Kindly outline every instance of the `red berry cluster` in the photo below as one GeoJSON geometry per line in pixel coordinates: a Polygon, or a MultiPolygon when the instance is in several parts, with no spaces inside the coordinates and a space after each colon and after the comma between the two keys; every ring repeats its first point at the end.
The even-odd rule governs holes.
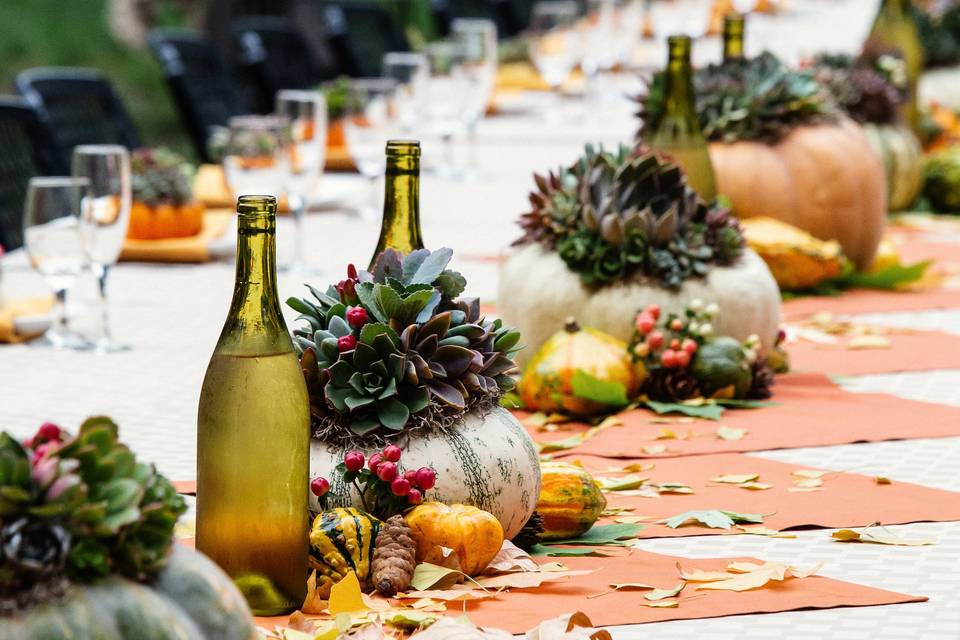
{"type": "Polygon", "coordinates": [[[356,304],[359,300],[356,294],[355,288],[359,281],[359,274],[354,264],[349,264],[347,271],[347,278],[339,282],[335,287],[341,299],[344,304],[356,304]]]}
{"type": "Polygon", "coordinates": [[[661,308],[655,304],[649,305],[638,314],[635,320],[636,333],[632,345],[634,355],[643,360],[650,366],[659,366],[683,369],[689,366],[701,344],[713,333],[711,321],[717,314],[715,305],[704,306],[700,300],[693,300],[682,315],[670,314],[661,320],[661,308]]]}
{"type": "MultiPolygon", "coordinates": [[[[372,454],[368,460],[361,451],[350,451],[345,454],[342,462],[334,470],[342,476],[344,483],[354,486],[359,493],[365,510],[382,519],[403,511],[407,508],[422,503],[426,492],[435,486],[437,475],[434,469],[427,467],[404,471],[400,465],[403,450],[395,445],[388,445],[381,451],[372,454]]],[[[325,508],[330,486],[328,479],[317,476],[311,482],[311,491],[321,500],[321,505],[325,508]]]]}
{"type": "Polygon", "coordinates": [[[22,444],[25,448],[33,450],[33,457],[32,462],[35,464],[49,453],[59,448],[63,439],[66,434],[60,427],[50,422],[46,422],[41,425],[33,436],[24,440],[22,444]]]}

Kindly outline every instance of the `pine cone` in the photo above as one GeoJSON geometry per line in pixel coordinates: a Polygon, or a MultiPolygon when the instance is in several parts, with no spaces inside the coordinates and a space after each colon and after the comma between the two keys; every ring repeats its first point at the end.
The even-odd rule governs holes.
{"type": "Polygon", "coordinates": [[[530,551],[533,547],[541,541],[541,537],[544,531],[542,516],[535,510],[528,520],[514,537],[511,542],[518,547],[526,551],[530,551]]]}
{"type": "Polygon", "coordinates": [[[680,369],[661,367],[657,367],[650,370],[641,391],[651,400],[661,402],[678,402],[696,397],[700,394],[696,378],[686,369],[680,369]]]}
{"type": "Polygon", "coordinates": [[[747,393],[747,398],[761,400],[770,398],[772,394],[771,388],[775,382],[773,369],[768,364],[766,358],[759,358],[752,364],[752,376],[751,385],[747,393]]]}
{"type": "Polygon", "coordinates": [[[372,564],[372,583],[380,594],[390,597],[408,588],[412,579],[416,564],[415,559],[416,544],[411,530],[405,522],[403,516],[398,514],[388,518],[378,533],[372,564]]]}

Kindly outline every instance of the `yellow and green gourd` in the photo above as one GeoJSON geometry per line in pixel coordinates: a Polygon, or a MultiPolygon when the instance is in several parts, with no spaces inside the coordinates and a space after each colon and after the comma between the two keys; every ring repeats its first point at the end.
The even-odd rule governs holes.
{"type": "Polygon", "coordinates": [[[369,514],[354,508],[334,508],[320,513],[315,518],[309,534],[310,546],[309,567],[316,570],[316,585],[319,597],[327,599],[331,587],[352,571],[356,573],[361,585],[366,586],[369,580],[376,538],[382,524],[380,520],[369,514]]]}
{"type": "Polygon", "coordinates": [[[574,538],[584,533],[592,527],[606,507],[606,499],[594,478],[582,467],[568,463],[555,461],[541,463],[542,486],[537,509],[543,520],[543,532],[541,539],[547,541],[564,540],[574,538]]]}

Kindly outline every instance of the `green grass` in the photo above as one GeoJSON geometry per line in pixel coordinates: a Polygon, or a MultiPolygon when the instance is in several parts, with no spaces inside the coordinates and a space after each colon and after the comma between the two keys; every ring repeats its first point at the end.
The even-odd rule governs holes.
{"type": "MultiPolygon", "coordinates": [[[[133,49],[114,39],[107,24],[105,0],[0,0],[0,24],[5,25],[4,37],[0,39],[0,92],[13,93],[13,79],[20,70],[40,66],[72,66],[96,68],[106,74],[117,88],[133,118],[146,145],[165,145],[192,156],[190,142],[181,124],[158,65],[147,49],[133,49]]],[[[164,22],[173,25],[179,20],[174,11],[160,11],[164,22]]]]}

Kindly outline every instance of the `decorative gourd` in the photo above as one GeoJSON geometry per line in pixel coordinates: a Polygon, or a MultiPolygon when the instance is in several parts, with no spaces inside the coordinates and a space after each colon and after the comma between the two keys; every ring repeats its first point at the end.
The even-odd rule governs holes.
{"type": "Polygon", "coordinates": [[[520,394],[525,406],[530,409],[548,412],[560,411],[579,416],[585,416],[605,410],[605,405],[577,397],[572,391],[572,378],[578,370],[606,382],[615,382],[623,385],[628,397],[632,397],[640,386],[642,369],[638,371],[627,352],[625,342],[592,328],[581,328],[574,319],[569,319],[563,330],[556,333],[543,345],[527,366],[520,384],[520,394]]]}
{"type": "Polygon", "coordinates": [[[869,267],[883,234],[886,217],[886,182],[884,168],[862,128],[845,117],[836,124],[822,124],[797,127],[775,144],[753,141],[711,142],[710,150],[719,192],[728,198],[735,213],[742,219],[760,216],[770,216],[802,229],[821,239],[839,241],[845,254],[860,270],[869,267]]]}
{"type": "Polygon", "coordinates": [[[561,540],[574,538],[584,533],[592,527],[606,507],[606,499],[593,477],[583,468],[569,463],[552,461],[541,463],[542,486],[537,509],[543,520],[542,540],[561,540]]]}
{"type": "Polygon", "coordinates": [[[741,225],[749,246],[765,261],[781,289],[785,290],[806,289],[841,274],[845,262],[839,243],[835,241],[822,241],[795,227],[769,217],[757,217],[742,221],[741,225]]]}
{"type": "Polygon", "coordinates": [[[916,199],[923,186],[923,171],[924,167],[923,152],[919,141],[910,128],[903,125],[888,125],[866,124],[863,127],[871,143],[881,158],[885,169],[888,191],[888,206],[891,211],[898,211],[908,208],[916,199]]]}
{"type": "Polygon", "coordinates": [[[698,381],[702,393],[707,397],[743,398],[750,388],[752,379],[751,366],[741,342],[726,336],[721,336],[708,341],[700,346],[691,365],[691,372],[698,381]]]}
{"type": "Polygon", "coordinates": [[[153,240],[171,238],[190,237],[199,234],[201,230],[204,210],[203,204],[195,201],[180,205],[164,204],[151,205],[138,201],[132,202],[130,221],[127,234],[127,238],[142,240],[153,240]]]}
{"type": "Polygon", "coordinates": [[[201,232],[204,206],[192,198],[192,168],[183,157],[167,149],[161,148],[143,148],[134,152],[131,159],[132,192],[133,200],[127,237],[140,240],[153,240],[194,236],[201,232]]]}
{"type": "Polygon", "coordinates": [[[446,556],[443,548],[454,550],[459,563],[459,569],[468,575],[477,575],[486,568],[502,547],[504,532],[500,522],[492,515],[475,507],[459,504],[448,505],[437,502],[428,502],[413,508],[405,516],[406,523],[411,529],[417,545],[416,559],[418,563],[426,562],[443,566],[446,556]]]}
{"type": "Polygon", "coordinates": [[[204,640],[221,640],[227,638],[245,640],[258,638],[251,614],[241,594],[229,578],[212,562],[200,553],[176,544],[166,566],[149,587],[118,576],[111,576],[87,586],[72,585],[62,599],[29,608],[8,618],[0,617],[0,636],[5,640],[39,640],[67,638],[87,639],[106,638],[113,640],[165,640],[173,638],[204,640]]]}
{"type": "Polygon", "coordinates": [[[351,571],[355,572],[362,586],[366,586],[370,577],[376,538],[381,526],[382,522],[371,515],[353,508],[334,508],[320,513],[316,517],[309,532],[310,548],[309,566],[317,572],[316,586],[319,597],[325,599],[329,597],[330,588],[344,577],[351,571]]]}

